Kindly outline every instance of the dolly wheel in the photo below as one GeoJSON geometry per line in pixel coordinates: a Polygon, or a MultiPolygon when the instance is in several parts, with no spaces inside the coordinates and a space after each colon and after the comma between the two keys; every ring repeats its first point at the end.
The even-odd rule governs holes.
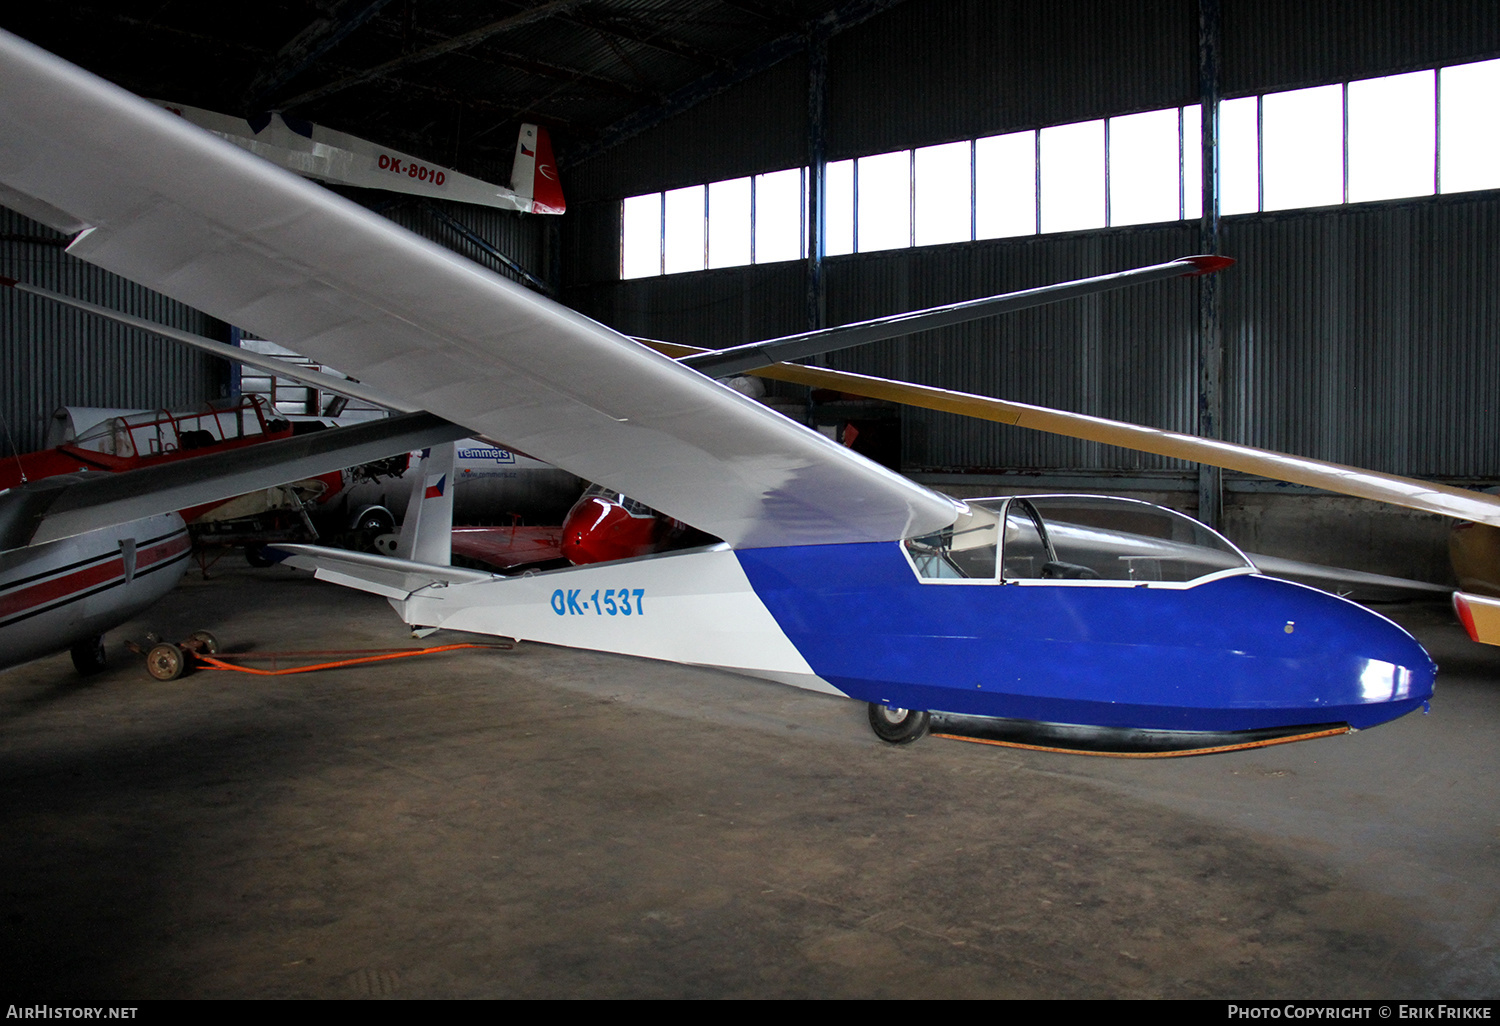
{"type": "Polygon", "coordinates": [[[197,651],[210,655],[216,655],[219,651],[219,645],[215,636],[206,630],[199,630],[190,635],[190,641],[198,643],[197,651]]]}
{"type": "Polygon", "coordinates": [[[891,707],[876,703],[869,703],[869,722],[875,734],[884,741],[894,744],[903,744],[915,741],[927,733],[929,725],[929,715],[927,711],[911,710],[891,707]]]}
{"type": "Polygon", "coordinates": [[[163,643],[155,646],[148,651],[146,657],[146,667],[151,676],[162,681],[170,681],[180,677],[184,671],[186,661],[182,651],[175,644],[163,643]]]}

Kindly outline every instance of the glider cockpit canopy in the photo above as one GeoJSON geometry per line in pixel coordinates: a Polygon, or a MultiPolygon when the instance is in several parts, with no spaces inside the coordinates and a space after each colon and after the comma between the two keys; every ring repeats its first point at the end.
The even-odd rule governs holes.
{"type": "Polygon", "coordinates": [[[1083,582],[1120,586],[1185,586],[1228,573],[1254,573],[1254,564],[1227,539],[1184,514],[1138,500],[1089,495],[1048,495],[969,500],[967,514],[951,527],[905,541],[904,547],[916,573],[924,582],[1002,583],[1009,584],[1083,582]]]}

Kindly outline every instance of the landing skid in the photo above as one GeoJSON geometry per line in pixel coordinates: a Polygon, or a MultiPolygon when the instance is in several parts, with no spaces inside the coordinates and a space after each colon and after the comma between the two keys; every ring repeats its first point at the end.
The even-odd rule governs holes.
{"type": "Polygon", "coordinates": [[[1128,758],[1162,758],[1217,754],[1270,746],[1349,733],[1353,730],[1345,723],[1310,724],[1284,728],[1225,732],[1139,730],[1029,721],[932,712],[929,719],[932,736],[1030,750],[1128,758]]]}

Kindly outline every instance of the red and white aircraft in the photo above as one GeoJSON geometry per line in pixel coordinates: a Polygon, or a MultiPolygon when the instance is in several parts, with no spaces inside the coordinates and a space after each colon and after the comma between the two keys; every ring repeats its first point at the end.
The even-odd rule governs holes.
{"type": "Polygon", "coordinates": [[[510,189],[490,183],[379,144],[278,113],[268,113],[248,120],[185,105],[157,101],[161,107],[287,170],[320,181],[539,214],[562,214],[567,209],[546,129],[529,123],[521,126],[516,147],[510,189]]]}
{"type": "Polygon", "coordinates": [[[258,489],[333,472],[349,465],[456,438],[464,431],[423,413],[203,455],[158,461],[154,466],[117,473],[95,469],[22,481],[0,491],[0,669],[68,648],[79,671],[89,673],[104,666],[103,633],[141,612],[174,587],[187,567],[191,542],[180,510],[190,510],[258,489]]]}

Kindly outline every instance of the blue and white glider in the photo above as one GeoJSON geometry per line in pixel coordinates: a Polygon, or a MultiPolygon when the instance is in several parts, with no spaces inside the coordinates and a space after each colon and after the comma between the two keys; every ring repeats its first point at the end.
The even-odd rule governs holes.
{"type": "MultiPolygon", "coordinates": [[[[1312,589],[1262,577],[1228,542],[1186,518],[1127,500],[1040,499],[962,503],[917,485],[608,328],[521,287],[11,36],[0,36],[0,202],[71,234],[70,253],[340,369],[372,388],[622,493],[724,540],[714,547],[508,579],[445,566],[441,508],[422,509],[400,559],[313,551],[295,557],[325,577],[388,596],[407,622],[713,666],[869,701],[879,734],[897,741],[920,734],[931,712],[955,732],[999,737],[1015,721],[1054,723],[1193,750],[1379,724],[1421,706],[1431,694],[1435,666],[1411,636],[1377,614],[1312,589]]],[[[452,501],[450,490],[421,504],[452,501]]]]}

